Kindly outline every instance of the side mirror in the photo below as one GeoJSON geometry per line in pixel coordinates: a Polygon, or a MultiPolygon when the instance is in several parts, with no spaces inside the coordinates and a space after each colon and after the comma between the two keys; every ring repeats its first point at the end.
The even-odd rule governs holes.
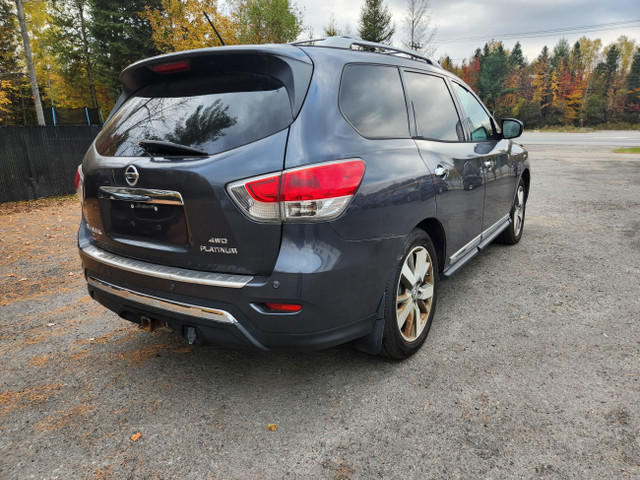
{"type": "Polygon", "coordinates": [[[519,137],[523,132],[524,128],[524,124],[520,121],[516,119],[502,119],[502,135],[504,139],[511,139],[519,137]]]}

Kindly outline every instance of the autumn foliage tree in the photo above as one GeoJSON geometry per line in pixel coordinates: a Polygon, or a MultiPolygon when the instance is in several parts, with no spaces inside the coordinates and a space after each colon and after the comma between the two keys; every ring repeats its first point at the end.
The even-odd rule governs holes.
{"type": "Polygon", "coordinates": [[[148,21],[151,27],[152,37],[156,47],[162,52],[169,52],[222,45],[218,37],[206,18],[203,12],[207,14],[226,44],[233,44],[237,43],[235,23],[232,18],[221,13],[216,1],[202,0],[161,0],[161,8],[155,9],[147,6],[141,16],[148,21]]]}

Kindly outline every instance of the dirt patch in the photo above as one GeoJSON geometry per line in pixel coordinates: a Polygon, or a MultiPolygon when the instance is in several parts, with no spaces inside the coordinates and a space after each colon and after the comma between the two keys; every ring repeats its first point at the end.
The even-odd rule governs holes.
{"type": "Polygon", "coordinates": [[[75,196],[69,196],[23,202],[0,204],[0,306],[7,306],[16,301],[33,300],[55,292],[64,293],[76,288],[82,283],[82,270],[76,247],[77,230],[80,219],[80,206],[75,196]]]}

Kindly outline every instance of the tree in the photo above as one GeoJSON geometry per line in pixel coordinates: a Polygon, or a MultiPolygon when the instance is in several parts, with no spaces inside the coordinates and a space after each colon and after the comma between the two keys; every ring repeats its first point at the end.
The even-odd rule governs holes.
{"type": "Polygon", "coordinates": [[[45,125],[44,115],[39,91],[35,69],[31,49],[22,0],[15,0],[16,2],[18,20],[23,41],[25,61],[26,61],[28,75],[30,80],[31,88],[35,106],[37,119],[39,125],[45,125]]]}
{"type": "Polygon", "coordinates": [[[119,75],[124,68],[136,61],[160,53],[153,42],[151,27],[149,21],[140,15],[147,8],[156,9],[160,7],[160,0],[129,0],[125,2],[118,0],[88,0],[92,10],[89,31],[95,41],[94,55],[97,80],[106,86],[106,97],[104,101],[109,105],[113,105],[121,89],[119,75]]]}
{"type": "Polygon", "coordinates": [[[98,104],[94,74],[93,49],[95,43],[89,32],[88,18],[89,8],[87,0],[54,0],[51,4],[51,23],[47,33],[47,41],[49,49],[56,61],[53,71],[61,77],[54,88],[57,93],[56,98],[63,106],[74,107],[84,106],[91,104],[94,108],[98,108],[98,104]]]}
{"type": "Polygon", "coordinates": [[[499,104],[500,97],[506,93],[504,82],[508,74],[509,70],[506,53],[501,42],[493,42],[485,44],[480,62],[480,68],[478,76],[477,91],[480,96],[490,110],[495,111],[499,104]]]}
{"type": "Polygon", "coordinates": [[[552,81],[548,46],[544,46],[540,54],[534,63],[534,74],[533,85],[534,89],[533,96],[533,101],[540,105],[541,121],[545,124],[551,120],[552,104],[553,100],[552,81]]]}
{"type": "Polygon", "coordinates": [[[526,64],[521,47],[520,41],[516,43],[508,58],[508,62],[511,69],[522,69],[526,64]]]}
{"type": "Polygon", "coordinates": [[[406,0],[406,9],[403,23],[406,36],[403,42],[405,47],[417,51],[422,51],[428,55],[432,55],[435,51],[436,47],[432,43],[438,28],[430,28],[431,22],[431,16],[429,12],[429,0],[406,0]]]}
{"type": "Polygon", "coordinates": [[[383,0],[366,0],[362,8],[360,14],[358,34],[363,40],[379,43],[388,43],[395,32],[395,27],[392,23],[392,16],[388,7],[383,2],[383,0]]]}
{"type": "Polygon", "coordinates": [[[640,48],[638,48],[633,57],[629,74],[626,81],[627,92],[625,101],[624,114],[623,120],[630,122],[638,122],[640,119],[640,48]]]}
{"type": "Polygon", "coordinates": [[[245,44],[283,43],[295,40],[302,31],[302,14],[294,4],[292,5],[289,0],[235,0],[232,13],[237,27],[238,43],[245,44]]]}
{"type": "Polygon", "coordinates": [[[18,86],[20,83],[20,73],[17,58],[18,40],[16,34],[17,30],[16,17],[13,11],[12,5],[6,0],[0,0],[0,124],[5,123],[18,123],[12,114],[12,105],[17,99],[18,86]]]}
{"type": "Polygon", "coordinates": [[[327,26],[323,27],[325,37],[340,36],[341,32],[338,27],[335,15],[332,10],[332,12],[330,18],[329,23],[327,26]]]}
{"type": "Polygon", "coordinates": [[[215,32],[207,20],[203,12],[207,13],[225,43],[229,45],[237,43],[235,31],[235,25],[232,19],[220,12],[216,1],[200,0],[161,0],[161,9],[146,8],[140,15],[150,22],[153,41],[160,52],[169,52],[222,45],[215,32]]]}

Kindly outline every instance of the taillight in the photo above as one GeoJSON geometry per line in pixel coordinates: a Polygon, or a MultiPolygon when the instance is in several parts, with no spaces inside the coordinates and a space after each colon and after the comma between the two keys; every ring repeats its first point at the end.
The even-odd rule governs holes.
{"type": "Polygon", "coordinates": [[[83,202],[84,198],[84,175],[82,169],[82,164],[80,164],[77,169],[75,174],[74,183],[75,188],[78,197],[81,203],[83,202]]]}
{"type": "Polygon", "coordinates": [[[364,161],[359,159],[320,164],[287,170],[280,173],[251,178],[230,184],[227,188],[230,195],[246,215],[255,220],[263,222],[298,221],[325,221],[334,219],[343,213],[356,192],[362,180],[365,169],[364,161]]]}

